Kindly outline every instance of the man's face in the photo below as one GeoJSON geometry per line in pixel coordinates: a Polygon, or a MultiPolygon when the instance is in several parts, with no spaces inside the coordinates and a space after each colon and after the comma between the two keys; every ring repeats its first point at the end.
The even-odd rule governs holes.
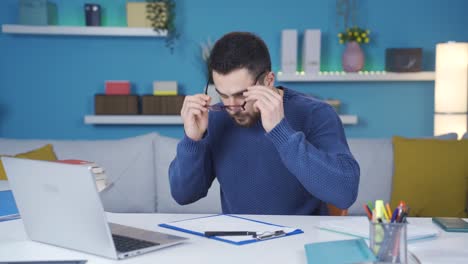
{"type": "MultiPolygon", "coordinates": [[[[247,69],[237,69],[225,75],[221,75],[213,70],[213,79],[216,89],[219,94],[224,105],[237,105],[242,106],[245,102],[245,98],[243,94],[247,89],[249,87],[255,85],[254,77],[249,73],[247,69]]],[[[236,107],[233,109],[226,108],[227,112],[239,126],[246,127],[250,127],[258,121],[260,117],[260,113],[253,106],[253,102],[247,102],[245,106],[244,105],[245,111],[240,107],[236,107]]],[[[261,83],[262,79],[257,81],[261,83]]]]}

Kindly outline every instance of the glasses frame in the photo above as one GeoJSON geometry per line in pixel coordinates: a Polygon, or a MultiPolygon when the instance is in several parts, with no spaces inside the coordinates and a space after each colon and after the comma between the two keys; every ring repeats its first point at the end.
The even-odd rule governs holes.
{"type": "MultiPolygon", "coordinates": [[[[232,108],[239,108],[239,107],[243,110],[241,111],[245,111],[245,106],[247,103],[247,101],[244,101],[244,103],[240,105],[223,105],[225,104],[219,105],[209,105],[207,106],[208,110],[213,111],[226,111],[226,109],[233,110],[232,108]]],[[[268,70],[263,70],[265,71],[262,71],[257,75],[253,84],[251,85],[256,85],[260,77],[264,74],[268,72],[268,70]]],[[[209,76],[208,79],[205,89],[204,94],[207,95],[208,95],[208,90],[211,78],[209,76]]]]}

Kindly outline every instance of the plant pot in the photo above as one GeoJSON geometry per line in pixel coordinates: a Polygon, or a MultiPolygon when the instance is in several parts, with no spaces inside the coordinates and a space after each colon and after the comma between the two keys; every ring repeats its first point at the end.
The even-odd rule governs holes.
{"type": "Polygon", "coordinates": [[[346,46],[342,59],[342,66],[344,71],[347,72],[357,72],[361,70],[364,66],[364,54],[360,46],[357,42],[353,41],[347,43],[346,46]]]}

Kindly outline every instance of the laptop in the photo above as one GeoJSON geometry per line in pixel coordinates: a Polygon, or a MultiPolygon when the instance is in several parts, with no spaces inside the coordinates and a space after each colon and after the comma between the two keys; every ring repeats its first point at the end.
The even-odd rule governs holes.
{"type": "Polygon", "coordinates": [[[177,244],[187,240],[187,238],[122,225],[108,222],[97,189],[94,176],[90,167],[46,161],[40,161],[7,157],[2,157],[3,164],[21,217],[27,234],[31,240],[80,251],[114,259],[123,259],[177,244]]]}

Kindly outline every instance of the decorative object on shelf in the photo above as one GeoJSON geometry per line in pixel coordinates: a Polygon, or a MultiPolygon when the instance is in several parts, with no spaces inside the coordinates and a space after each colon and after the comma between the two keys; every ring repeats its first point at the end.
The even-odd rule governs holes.
{"type": "Polygon", "coordinates": [[[46,0],[19,0],[19,24],[28,25],[57,25],[57,7],[55,3],[50,2],[46,0]]]}
{"type": "Polygon", "coordinates": [[[321,31],[318,29],[307,29],[304,34],[303,41],[303,46],[302,59],[303,69],[302,69],[305,74],[318,74],[320,71],[320,65],[321,43],[321,31]]]}
{"type": "Polygon", "coordinates": [[[183,102],[186,96],[180,95],[159,96],[149,95],[143,95],[141,97],[142,111],[142,115],[179,115],[182,108],[183,102]]]}
{"type": "Polygon", "coordinates": [[[121,81],[106,81],[105,84],[105,94],[108,95],[130,95],[131,91],[131,85],[130,81],[123,80],[121,81]]]}
{"type": "Polygon", "coordinates": [[[342,57],[342,66],[344,71],[349,72],[357,72],[363,69],[365,60],[364,53],[361,48],[359,44],[365,43],[369,43],[370,39],[369,38],[370,31],[362,29],[358,27],[354,27],[352,28],[347,28],[346,31],[338,34],[339,41],[340,45],[346,43],[346,47],[342,57]]]}
{"type": "Polygon", "coordinates": [[[175,0],[146,0],[146,10],[147,18],[151,21],[151,25],[156,32],[160,32],[163,30],[167,30],[166,47],[170,49],[171,53],[173,53],[176,40],[178,39],[180,35],[176,28],[175,19],[175,9],[176,5],[175,0]]]}
{"type": "Polygon", "coordinates": [[[113,95],[95,94],[95,115],[138,115],[138,95],[113,95]]]}
{"type": "Polygon", "coordinates": [[[325,99],[324,101],[329,104],[334,108],[337,113],[341,112],[340,111],[341,101],[337,99],[325,99]]]}
{"type": "Polygon", "coordinates": [[[153,95],[158,96],[174,96],[178,94],[178,90],[177,83],[176,81],[156,81],[154,82],[153,83],[153,95]]]}
{"type": "Polygon", "coordinates": [[[371,31],[357,27],[357,0],[336,0],[337,23],[337,27],[339,27],[338,19],[342,16],[345,31],[338,34],[339,42],[341,44],[347,44],[342,58],[342,66],[344,71],[349,72],[357,72],[363,69],[365,59],[364,54],[359,44],[369,43],[370,39],[369,36],[371,31]],[[352,27],[349,26],[351,23],[352,27]]]}
{"type": "Polygon", "coordinates": [[[422,65],[422,48],[386,48],[385,66],[385,70],[389,72],[420,72],[422,65]]]}
{"type": "Polygon", "coordinates": [[[127,27],[148,28],[152,28],[152,22],[147,16],[147,3],[145,2],[127,2],[126,6],[127,16],[127,27]]]}
{"type": "Polygon", "coordinates": [[[101,7],[99,4],[87,3],[84,5],[85,16],[86,26],[101,26],[101,7]]]}
{"type": "Polygon", "coordinates": [[[460,136],[464,134],[468,128],[468,43],[463,43],[450,42],[446,43],[440,43],[436,45],[436,62],[435,95],[434,136],[451,132],[455,132],[460,136]]]}
{"type": "Polygon", "coordinates": [[[287,30],[283,30],[281,36],[281,66],[282,72],[287,73],[295,73],[297,70],[297,64],[298,34],[297,30],[293,29],[289,29],[287,30]]]}

